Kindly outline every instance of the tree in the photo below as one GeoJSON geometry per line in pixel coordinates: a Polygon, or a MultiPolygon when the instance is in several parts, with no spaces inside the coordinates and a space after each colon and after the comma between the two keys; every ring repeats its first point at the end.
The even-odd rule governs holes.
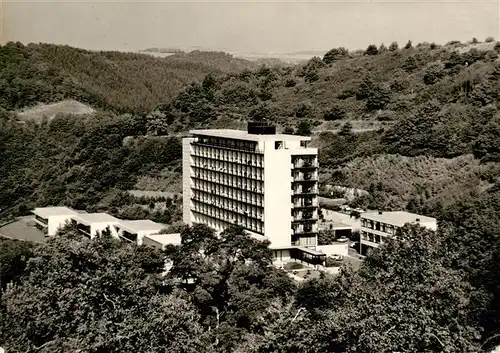
{"type": "Polygon", "coordinates": [[[338,105],[334,105],[324,112],[323,116],[324,120],[328,121],[337,120],[341,120],[345,118],[346,117],[346,113],[344,109],[340,106],[338,105]]]}
{"type": "Polygon", "coordinates": [[[338,281],[348,288],[335,302],[338,309],[330,312],[332,339],[349,352],[360,351],[382,351],[386,352],[405,351],[475,351],[478,346],[476,341],[477,327],[469,318],[470,309],[468,305],[474,295],[474,289],[461,277],[461,273],[446,266],[442,251],[446,244],[435,232],[416,226],[407,225],[399,231],[396,238],[391,240],[367,257],[357,275],[347,270],[342,271],[338,281]]]}
{"type": "Polygon", "coordinates": [[[404,48],[407,49],[411,49],[412,47],[412,43],[410,39],[406,44],[404,48]]]}
{"type": "Polygon", "coordinates": [[[364,55],[377,55],[379,51],[375,45],[371,44],[372,45],[369,45],[365,51],[364,55]]]}
{"type": "Polygon", "coordinates": [[[389,50],[393,52],[398,50],[399,49],[398,44],[397,42],[392,42],[389,47],[389,50]]]}
{"type": "Polygon", "coordinates": [[[9,283],[15,284],[18,283],[25,270],[27,264],[30,258],[33,257],[34,247],[33,243],[0,238],[0,294],[4,291],[9,283]]]}
{"type": "Polygon", "coordinates": [[[339,134],[341,136],[348,136],[352,135],[352,125],[349,121],[342,125],[341,131],[340,129],[339,134]]]}
{"type": "Polygon", "coordinates": [[[346,58],[349,54],[348,50],[343,47],[338,47],[340,48],[334,48],[330,50],[325,54],[323,58],[323,62],[326,64],[330,64],[336,61],[346,58]]]}
{"type": "Polygon", "coordinates": [[[378,51],[380,53],[386,52],[389,49],[383,44],[385,43],[382,43],[379,48],[378,51]]]}
{"type": "Polygon", "coordinates": [[[495,39],[493,37],[489,36],[485,39],[486,44],[487,43],[491,43],[495,41],[495,39]]]}
{"type": "Polygon", "coordinates": [[[298,123],[296,133],[294,134],[301,136],[310,136],[312,132],[311,129],[312,129],[312,125],[310,121],[308,120],[302,120],[298,123]]]}
{"type": "Polygon", "coordinates": [[[428,66],[425,71],[424,77],[423,79],[425,84],[430,85],[437,83],[440,80],[444,77],[446,73],[444,70],[444,65],[441,63],[435,63],[428,66]]]}
{"type": "Polygon", "coordinates": [[[82,350],[92,352],[106,351],[111,352],[133,351],[140,352],[167,350],[174,352],[195,352],[203,348],[203,334],[195,311],[180,293],[169,295],[159,295],[159,276],[164,267],[161,252],[150,248],[124,244],[106,235],[89,242],[76,234],[58,235],[36,250],[35,255],[29,262],[21,283],[2,296],[2,314],[0,339],[11,351],[28,351],[57,352],[82,350]]]}
{"type": "Polygon", "coordinates": [[[384,109],[390,100],[390,96],[389,92],[385,89],[377,85],[371,91],[367,99],[366,103],[366,107],[368,111],[373,111],[377,110],[384,109]]]}
{"type": "Polygon", "coordinates": [[[272,120],[273,116],[269,108],[266,104],[260,104],[259,106],[251,110],[249,114],[249,118],[255,121],[261,121],[272,120]]]}
{"type": "Polygon", "coordinates": [[[268,247],[269,243],[253,239],[239,227],[235,226],[227,229],[217,238],[211,229],[202,225],[184,228],[181,233],[182,243],[178,249],[174,248],[167,249],[167,256],[173,263],[168,280],[174,285],[187,289],[191,300],[203,318],[203,325],[213,330],[215,350],[219,352],[231,351],[245,332],[250,332],[259,326],[260,312],[266,309],[275,298],[286,298],[293,287],[291,280],[282,272],[271,266],[272,254],[268,247]]]}

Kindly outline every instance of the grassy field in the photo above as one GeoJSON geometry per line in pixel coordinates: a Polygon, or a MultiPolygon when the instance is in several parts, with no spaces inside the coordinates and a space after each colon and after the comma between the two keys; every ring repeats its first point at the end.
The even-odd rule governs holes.
{"type": "Polygon", "coordinates": [[[89,106],[74,100],[65,100],[56,103],[48,104],[39,104],[36,106],[18,111],[17,115],[20,120],[25,121],[31,120],[34,121],[41,121],[44,117],[50,120],[54,118],[57,114],[74,115],[85,115],[95,113],[94,109],[89,106]]]}

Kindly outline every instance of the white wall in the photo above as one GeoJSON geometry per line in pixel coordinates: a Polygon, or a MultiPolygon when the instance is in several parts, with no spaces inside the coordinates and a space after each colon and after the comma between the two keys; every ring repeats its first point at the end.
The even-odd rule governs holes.
{"type": "Polygon", "coordinates": [[[92,223],[90,227],[91,229],[91,239],[93,239],[97,234],[97,232],[101,232],[105,231],[108,226],[112,236],[116,238],[119,238],[118,233],[115,227],[114,226],[119,224],[114,222],[108,223],[110,222],[101,222],[97,223],[92,223]]]}
{"type": "Polygon", "coordinates": [[[143,244],[143,240],[144,236],[149,235],[157,234],[162,230],[160,229],[158,230],[149,230],[139,231],[137,235],[137,243],[138,245],[142,245],[143,244]]]}
{"type": "Polygon", "coordinates": [[[338,255],[347,256],[348,254],[348,242],[344,242],[346,243],[339,243],[327,245],[323,245],[317,246],[316,250],[320,251],[324,253],[328,256],[334,255],[338,255]]]}
{"type": "Polygon", "coordinates": [[[183,171],[182,179],[183,213],[183,223],[190,225],[192,221],[191,209],[191,198],[192,194],[191,185],[191,147],[190,143],[195,139],[191,138],[184,138],[182,141],[182,151],[183,155],[182,160],[182,173],[183,171]]]}
{"type": "Polygon", "coordinates": [[[290,150],[284,149],[275,150],[274,141],[265,141],[264,170],[264,234],[271,242],[271,247],[286,247],[291,245],[291,236],[292,230],[291,226],[292,218],[291,212],[292,204],[291,194],[292,196],[291,185],[292,180],[291,171],[291,159],[290,150]]]}
{"type": "Polygon", "coordinates": [[[286,250],[273,250],[273,263],[278,266],[287,262],[290,262],[291,260],[290,251],[285,249],[286,250]]]}
{"type": "Polygon", "coordinates": [[[48,226],[47,235],[52,236],[53,236],[57,233],[58,229],[64,227],[67,221],[71,221],[71,215],[61,215],[59,216],[49,216],[48,221],[48,226]]]}

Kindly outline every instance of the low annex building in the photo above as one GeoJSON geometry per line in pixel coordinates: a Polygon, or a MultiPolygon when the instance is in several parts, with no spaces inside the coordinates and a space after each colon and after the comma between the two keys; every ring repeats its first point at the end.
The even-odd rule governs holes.
{"type": "Polygon", "coordinates": [[[119,237],[117,229],[113,226],[118,226],[121,220],[106,213],[89,213],[87,214],[79,214],[71,216],[72,221],[80,232],[92,240],[98,233],[98,232],[102,232],[109,228],[110,232],[113,237],[117,238],[119,237]]]}
{"type": "Polygon", "coordinates": [[[122,239],[131,242],[137,243],[138,245],[142,245],[144,237],[148,235],[157,234],[165,228],[165,226],[159,223],[149,220],[120,220],[118,224],[114,226],[116,228],[118,236],[122,239]]]}
{"type": "Polygon", "coordinates": [[[406,224],[418,224],[426,228],[433,230],[437,230],[437,220],[434,218],[407,212],[403,211],[384,212],[379,211],[377,212],[366,212],[361,215],[360,249],[361,254],[366,255],[375,248],[378,248],[380,244],[383,244],[386,239],[393,237],[396,233],[397,229],[402,227],[406,224]]]}
{"type": "Polygon", "coordinates": [[[44,207],[42,208],[35,208],[32,212],[34,215],[33,221],[35,222],[36,227],[40,229],[45,232],[49,236],[54,236],[60,228],[64,227],[67,222],[71,221],[71,217],[80,213],[74,210],[67,207],[44,207]]]}

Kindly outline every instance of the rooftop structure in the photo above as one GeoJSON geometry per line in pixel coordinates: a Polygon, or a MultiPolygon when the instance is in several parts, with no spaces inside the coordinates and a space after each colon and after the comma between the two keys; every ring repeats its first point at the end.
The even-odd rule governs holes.
{"type": "Polygon", "coordinates": [[[408,223],[416,223],[423,224],[432,223],[432,224],[436,223],[436,219],[434,218],[416,214],[404,211],[397,211],[387,212],[376,211],[372,212],[366,212],[361,215],[363,219],[376,221],[401,227],[408,223]]]}
{"type": "Polygon", "coordinates": [[[112,236],[117,238],[119,237],[117,229],[113,226],[120,224],[120,220],[106,213],[89,213],[87,214],[79,214],[71,216],[72,222],[76,225],[78,230],[83,234],[88,237],[92,239],[99,233],[104,231],[108,228],[112,236]]]}
{"type": "Polygon", "coordinates": [[[141,245],[145,235],[157,234],[165,228],[165,225],[148,220],[120,220],[118,224],[115,225],[119,237],[126,240],[131,242],[135,242],[139,245],[141,245]]]}
{"type": "Polygon", "coordinates": [[[71,216],[79,214],[78,212],[67,207],[45,207],[41,208],[35,208],[32,212],[34,215],[33,221],[35,222],[36,226],[44,232],[49,236],[54,236],[57,232],[57,230],[64,226],[71,218],[71,216]]]}
{"type": "Polygon", "coordinates": [[[360,252],[365,255],[369,252],[383,244],[386,239],[392,237],[396,234],[398,228],[402,227],[406,224],[418,224],[432,230],[437,230],[437,220],[434,218],[407,212],[403,211],[385,212],[379,211],[377,212],[366,212],[361,215],[360,252]]]}
{"type": "Polygon", "coordinates": [[[151,245],[162,249],[164,248],[168,245],[177,245],[175,246],[181,245],[181,237],[180,233],[173,233],[171,234],[163,234],[145,235],[143,239],[143,244],[146,245],[151,245]]]}
{"type": "Polygon", "coordinates": [[[311,138],[307,136],[276,134],[274,128],[261,123],[255,124],[249,123],[247,131],[223,129],[219,130],[191,130],[192,137],[183,139],[183,220],[185,224],[203,223],[221,232],[231,224],[238,224],[248,231],[266,238],[271,242],[270,248],[283,250],[292,247],[306,247],[314,250],[317,245],[318,193],[318,172],[317,149],[307,147],[311,138]]]}

